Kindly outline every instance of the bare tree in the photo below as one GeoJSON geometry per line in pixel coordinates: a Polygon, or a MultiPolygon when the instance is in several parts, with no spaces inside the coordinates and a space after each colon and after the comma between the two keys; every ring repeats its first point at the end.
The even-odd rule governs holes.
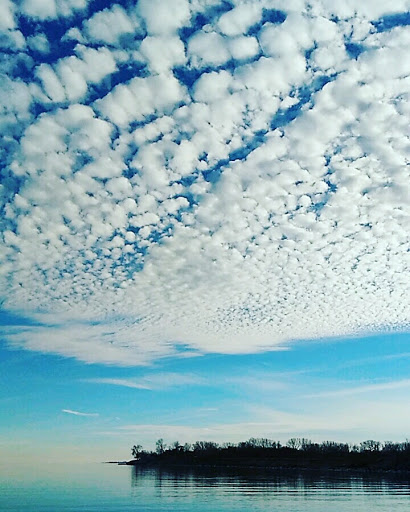
{"type": "Polygon", "coordinates": [[[190,452],[192,448],[192,445],[189,443],[185,443],[183,446],[183,451],[186,452],[190,452]]]}
{"type": "Polygon", "coordinates": [[[156,441],[156,452],[159,456],[160,455],[164,453],[166,448],[166,444],[164,442],[162,438],[161,438],[156,441]]]}
{"type": "Polygon", "coordinates": [[[208,441],[196,441],[193,446],[193,450],[197,452],[200,451],[210,451],[215,450],[218,448],[218,444],[214,442],[208,441]]]}
{"type": "Polygon", "coordinates": [[[380,451],[381,445],[382,444],[378,441],[371,440],[367,440],[360,443],[360,447],[361,451],[380,451]]]}
{"type": "Polygon", "coordinates": [[[131,452],[134,459],[138,459],[142,451],[143,447],[139,444],[133,446],[131,452]]]}
{"type": "Polygon", "coordinates": [[[298,450],[300,449],[302,445],[301,440],[300,438],[292,438],[287,441],[286,446],[289,448],[298,450]]]}
{"type": "Polygon", "coordinates": [[[173,450],[180,451],[184,448],[183,447],[179,442],[180,441],[176,441],[172,443],[170,448],[173,450]]]}

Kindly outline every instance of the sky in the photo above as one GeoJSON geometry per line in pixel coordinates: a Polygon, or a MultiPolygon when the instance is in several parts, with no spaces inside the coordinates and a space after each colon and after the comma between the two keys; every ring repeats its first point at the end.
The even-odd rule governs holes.
{"type": "Polygon", "coordinates": [[[0,452],[17,460],[126,458],[134,442],[151,449],[156,439],[234,441],[263,436],[282,440],[295,436],[356,442],[368,438],[403,440],[410,434],[410,283],[409,270],[410,182],[409,178],[410,0],[190,0],[0,0],[0,210],[0,452]]]}

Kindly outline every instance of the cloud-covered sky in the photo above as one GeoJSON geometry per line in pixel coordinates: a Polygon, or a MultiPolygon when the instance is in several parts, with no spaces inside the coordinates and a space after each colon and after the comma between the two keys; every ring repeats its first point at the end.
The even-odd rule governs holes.
{"type": "MultiPolygon", "coordinates": [[[[293,352],[303,340],[343,339],[380,333],[410,331],[410,175],[409,170],[410,0],[351,0],[119,0],[0,0],[0,168],[0,286],[2,343],[22,355],[19,349],[117,368],[158,365],[158,374],[82,373],[81,382],[95,398],[98,389],[115,389],[117,393],[159,392],[165,387],[175,390],[205,386],[207,362],[197,374],[188,367],[162,368],[161,361],[191,362],[222,353],[233,366],[233,357],[293,352]]],[[[341,399],[374,392],[407,392],[409,373],[360,380],[358,375],[346,386],[308,386],[304,390],[305,399],[341,399]]],[[[99,413],[92,403],[76,403],[70,400],[54,405],[66,420],[100,421],[100,416],[79,418],[99,413]]],[[[287,382],[289,378],[267,379],[258,373],[248,383],[271,390],[287,382]]],[[[369,344],[362,358],[377,357],[369,344]]],[[[297,424],[286,415],[285,425],[297,424]]],[[[291,362],[281,369],[292,371],[291,362]]]]}
{"type": "Polygon", "coordinates": [[[377,330],[407,329],[409,325],[409,58],[409,1],[379,2],[282,1],[148,0],[115,3],[83,0],[0,2],[3,53],[0,88],[2,143],[1,290],[4,308],[35,320],[29,327],[6,329],[6,338],[14,346],[75,357],[83,361],[127,365],[146,363],[161,356],[194,353],[248,353],[281,348],[290,340],[348,335],[377,330]]]}

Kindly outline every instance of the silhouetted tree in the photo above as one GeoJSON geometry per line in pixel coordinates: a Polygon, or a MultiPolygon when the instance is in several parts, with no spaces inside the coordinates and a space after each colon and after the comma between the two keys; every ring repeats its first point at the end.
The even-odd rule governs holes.
{"type": "Polygon", "coordinates": [[[246,442],[248,446],[255,448],[278,448],[280,447],[280,443],[267,438],[251,438],[246,442]]]}
{"type": "Polygon", "coordinates": [[[361,452],[362,451],[372,451],[370,452],[380,451],[381,443],[377,441],[371,440],[367,440],[360,443],[361,452]]]}
{"type": "Polygon", "coordinates": [[[300,441],[300,448],[304,451],[313,451],[316,445],[310,440],[306,438],[301,438],[300,441]]]}
{"type": "Polygon", "coordinates": [[[139,457],[142,452],[142,446],[139,444],[133,446],[131,452],[133,457],[136,459],[139,457]]]}
{"type": "Polygon", "coordinates": [[[382,450],[384,452],[395,452],[399,451],[399,449],[400,445],[391,441],[385,441],[383,445],[382,450]]]}
{"type": "Polygon", "coordinates": [[[196,452],[203,451],[214,451],[218,449],[218,447],[217,443],[208,441],[196,441],[193,446],[193,450],[196,452]]]}
{"type": "Polygon", "coordinates": [[[176,441],[172,443],[170,447],[172,450],[179,451],[183,450],[183,446],[178,442],[180,441],[176,441]]]}
{"type": "Polygon", "coordinates": [[[301,447],[301,439],[299,438],[292,438],[287,441],[286,446],[289,448],[299,450],[301,447]]]}
{"type": "Polygon", "coordinates": [[[355,451],[354,449],[355,445],[349,446],[349,444],[345,443],[339,443],[332,441],[326,441],[320,444],[320,451],[323,453],[349,453],[349,451],[355,451]]]}
{"type": "Polygon", "coordinates": [[[166,445],[163,440],[162,438],[161,438],[156,441],[156,452],[158,455],[162,455],[165,451],[166,447],[166,445]]]}

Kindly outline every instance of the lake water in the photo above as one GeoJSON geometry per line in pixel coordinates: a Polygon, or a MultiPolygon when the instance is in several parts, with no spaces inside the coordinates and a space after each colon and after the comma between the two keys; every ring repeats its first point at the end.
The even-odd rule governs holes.
{"type": "Polygon", "coordinates": [[[11,471],[0,479],[0,512],[12,511],[39,512],[51,511],[56,512],[90,511],[107,512],[190,511],[194,512],[239,511],[294,512],[408,512],[410,508],[410,477],[370,476],[336,474],[292,473],[288,472],[229,470],[177,470],[141,469],[125,466],[99,464],[77,466],[71,469],[63,465],[38,468],[25,473],[11,471]]]}

